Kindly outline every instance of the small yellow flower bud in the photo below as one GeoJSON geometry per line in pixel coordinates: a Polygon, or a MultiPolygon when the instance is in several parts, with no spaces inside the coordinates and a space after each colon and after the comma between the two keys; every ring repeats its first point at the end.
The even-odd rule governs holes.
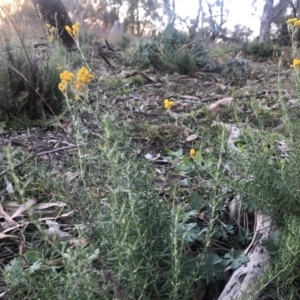
{"type": "Polygon", "coordinates": [[[70,35],[72,35],[72,30],[69,26],[65,26],[65,28],[70,35]]]}
{"type": "Polygon", "coordinates": [[[195,149],[191,148],[193,149],[190,149],[190,156],[194,157],[192,156],[194,156],[196,152],[195,149]]]}
{"type": "Polygon", "coordinates": [[[165,99],[164,102],[164,107],[166,110],[170,110],[174,105],[174,101],[167,99],[165,99]]]}
{"type": "Polygon", "coordinates": [[[66,88],[66,84],[61,82],[62,83],[59,83],[58,87],[61,92],[65,92],[66,88]]]}

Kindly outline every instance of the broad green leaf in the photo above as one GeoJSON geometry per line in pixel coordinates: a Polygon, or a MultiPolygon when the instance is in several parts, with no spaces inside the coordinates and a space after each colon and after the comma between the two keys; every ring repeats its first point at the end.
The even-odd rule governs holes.
{"type": "Polygon", "coordinates": [[[180,148],[179,150],[175,152],[169,149],[165,149],[168,155],[172,156],[174,158],[178,158],[182,156],[183,154],[183,150],[180,148]]]}
{"type": "Polygon", "coordinates": [[[183,162],[185,166],[192,167],[193,165],[194,164],[190,161],[189,157],[185,156],[183,156],[183,162]]]}
{"type": "Polygon", "coordinates": [[[221,280],[225,278],[225,269],[226,265],[224,264],[224,260],[216,254],[205,254],[204,259],[204,265],[201,269],[203,270],[200,270],[206,274],[206,278],[207,284],[214,282],[218,280],[221,280]]]}
{"type": "Polygon", "coordinates": [[[32,264],[28,270],[30,274],[32,274],[36,271],[39,270],[43,262],[41,261],[43,260],[40,260],[36,261],[33,265],[32,264]]]}
{"type": "Polygon", "coordinates": [[[197,163],[201,163],[203,160],[202,155],[200,151],[196,151],[196,153],[194,157],[194,158],[197,163]]]}
{"type": "Polygon", "coordinates": [[[186,224],[182,224],[181,227],[181,228],[184,233],[183,234],[183,238],[186,243],[193,242],[196,240],[198,240],[200,236],[200,228],[197,223],[190,223],[186,224]]]}
{"type": "Polygon", "coordinates": [[[33,250],[30,250],[25,253],[24,252],[24,257],[27,263],[32,264],[33,264],[42,258],[41,253],[37,251],[33,250]]]}
{"type": "Polygon", "coordinates": [[[233,249],[231,249],[226,255],[225,253],[224,259],[226,263],[226,265],[231,267],[232,269],[236,269],[240,267],[242,265],[248,262],[249,262],[249,260],[248,256],[244,254],[244,252],[239,250],[233,249]]]}
{"type": "Polygon", "coordinates": [[[189,196],[187,200],[190,206],[193,210],[195,210],[199,211],[199,209],[203,207],[205,204],[204,200],[199,196],[195,193],[192,192],[189,196]]]}
{"type": "Polygon", "coordinates": [[[279,249],[279,231],[277,230],[271,232],[269,238],[266,238],[262,240],[262,244],[269,252],[272,255],[276,254],[279,249]]]}

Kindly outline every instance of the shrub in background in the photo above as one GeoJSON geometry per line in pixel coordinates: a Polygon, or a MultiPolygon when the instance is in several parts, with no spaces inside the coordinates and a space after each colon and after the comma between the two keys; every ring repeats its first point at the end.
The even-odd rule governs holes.
{"type": "Polygon", "coordinates": [[[0,75],[0,121],[8,122],[12,121],[25,125],[36,124],[48,117],[55,116],[63,112],[65,100],[62,94],[58,89],[60,66],[66,64],[67,56],[66,51],[58,45],[45,46],[33,48],[33,40],[26,36],[20,35],[16,28],[7,26],[4,36],[4,44],[0,46],[2,55],[0,57],[1,74],[0,75]]]}
{"type": "Polygon", "coordinates": [[[196,69],[197,64],[196,66],[197,61],[196,56],[189,51],[188,50],[185,50],[181,51],[176,51],[175,53],[171,53],[167,52],[164,56],[163,62],[167,67],[170,71],[176,72],[183,75],[190,75],[194,73],[196,69]]]}
{"type": "Polygon", "coordinates": [[[281,51],[279,47],[271,44],[265,43],[254,42],[247,45],[245,45],[244,52],[245,50],[245,54],[252,56],[257,59],[263,59],[272,58],[274,55],[274,53],[281,54],[281,51]]]}

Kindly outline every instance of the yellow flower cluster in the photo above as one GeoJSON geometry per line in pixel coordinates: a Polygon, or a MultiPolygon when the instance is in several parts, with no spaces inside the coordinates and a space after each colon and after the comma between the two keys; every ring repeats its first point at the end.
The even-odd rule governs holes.
{"type": "MultiPolygon", "coordinates": [[[[74,83],[74,87],[77,92],[83,92],[86,86],[91,82],[94,77],[89,71],[86,67],[82,67],[77,73],[76,76],[76,80],[74,83]]],[[[69,85],[71,84],[75,76],[72,72],[65,71],[60,74],[60,76],[61,82],[60,82],[58,87],[60,91],[64,93],[69,85]]]]}
{"type": "Polygon", "coordinates": [[[77,79],[75,82],[75,88],[78,92],[82,92],[85,86],[87,86],[91,81],[94,77],[89,71],[86,67],[82,67],[78,72],[77,75],[77,79]]]}
{"type": "Polygon", "coordinates": [[[293,61],[293,64],[290,66],[296,68],[300,68],[300,59],[295,58],[293,61]]]}
{"type": "Polygon", "coordinates": [[[51,25],[52,24],[46,23],[46,26],[49,32],[48,39],[49,42],[53,42],[54,38],[54,34],[56,30],[56,27],[51,25]]]}
{"type": "Polygon", "coordinates": [[[46,27],[50,30],[48,31],[55,31],[56,28],[50,24],[48,23],[46,23],[46,27]]]}
{"type": "Polygon", "coordinates": [[[170,110],[174,105],[174,101],[167,99],[165,99],[164,102],[164,107],[166,110],[170,110]]]}
{"type": "Polygon", "coordinates": [[[71,26],[73,27],[71,29],[70,26],[66,26],[65,28],[70,35],[74,37],[77,37],[79,32],[80,24],[81,23],[77,22],[71,26]]]}
{"type": "Polygon", "coordinates": [[[69,84],[70,84],[74,77],[74,74],[71,72],[65,71],[60,74],[60,76],[61,82],[60,82],[58,87],[60,91],[65,92],[68,85],[69,84]]]}
{"type": "Polygon", "coordinates": [[[290,18],[292,19],[288,19],[286,22],[288,26],[291,26],[300,27],[300,20],[299,20],[296,18],[290,18]]]}

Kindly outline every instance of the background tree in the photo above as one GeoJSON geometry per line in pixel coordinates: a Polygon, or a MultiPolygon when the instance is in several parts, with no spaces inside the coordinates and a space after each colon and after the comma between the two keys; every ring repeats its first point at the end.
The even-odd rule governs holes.
{"type": "Polygon", "coordinates": [[[66,10],[66,9],[61,0],[31,0],[36,10],[41,17],[44,22],[56,27],[58,31],[58,34],[63,44],[66,48],[70,50],[76,48],[76,43],[67,31],[66,32],[65,26],[72,26],[72,22],[66,10]]]}
{"type": "Polygon", "coordinates": [[[280,0],[275,6],[274,4],[274,0],[265,0],[265,3],[262,16],[261,17],[260,29],[259,38],[259,42],[269,42],[271,37],[271,25],[274,20],[287,8],[288,4],[288,0],[280,0]]]}
{"type": "Polygon", "coordinates": [[[155,21],[161,21],[161,17],[158,12],[158,10],[162,5],[161,1],[155,0],[124,0],[123,3],[124,7],[127,7],[127,16],[125,20],[125,28],[130,30],[131,34],[136,34],[140,36],[144,33],[146,26],[150,29],[155,21]]]}
{"type": "Polygon", "coordinates": [[[189,29],[189,34],[191,39],[193,39],[196,33],[196,31],[199,25],[200,15],[203,8],[202,7],[202,0],[198,0],[198,9],[196,18],[192,21],[192,25],[189,29]]]}
{"type": "Polygon", "coordinates": [[[176,19],[175,2],[175,0],[168,0],[163,0],[164,13],[165,12],[167,14],[168,18],[167,24],[175,25],[174,24],[174,23],[176,19]],[[172,1],[172,5],[171,2],[171,1],[172,1]]]}

